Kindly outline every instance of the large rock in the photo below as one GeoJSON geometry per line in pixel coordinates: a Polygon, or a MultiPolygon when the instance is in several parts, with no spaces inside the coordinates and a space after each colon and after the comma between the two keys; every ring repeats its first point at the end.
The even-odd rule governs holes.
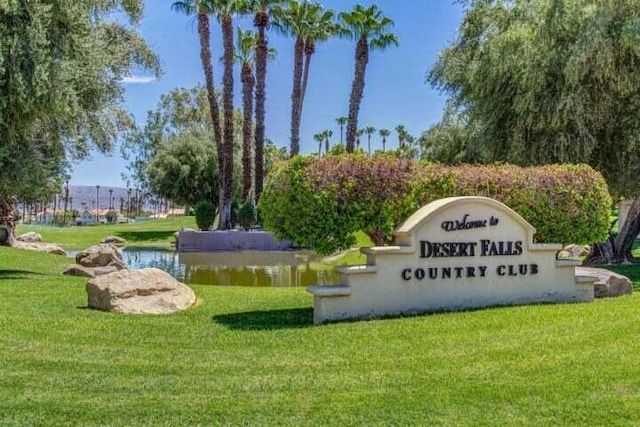
{"type": "Polygon", "coordinates": [[[576,267],[575,273],[576,275],[597,277],[598,279],[594,284],[594,295],[596,298],[615,297],[627,294],[631,294],[633,291],[633,287],[631,281],[626,277],[606,269],[586,267],[576,267]]]}
{"type": "Polygon", "coordinates": [[[120,237],[114,236],[110,236],[103,238],[101,241],[102,244],[112,244],[118,246],[122,246],[126,245],[126,240],[120,237]]]}
{"type": "Polygon", "coordinates": [[[31,243],[23,242],[19,241],[15,241],[12,247],[16,248],[41,252],[53,254],[58,255],[66,256],[66,252],[60,247],[56,245],[51,244],[31,243]]]}
{"type": "Polygon", "coordinates": [[[37,243],[42,242],[42,236],[39,234],[35,232],[29,232],[16,237],[16,240],[23,242],[32,243],[37,243]]]}
{"type": "Polygon", "coordinates": [[[123,259],[122,251],[118,248],[110,244],[99,244],[91,247],[80,252],[76,255],[76,263],[85,267],[97,267],[116,266],[120,270],[128,268],[123,259]]]}
{"type": "Polygon", "coordinates": [[[588,245],[577,245],[573,244],[565,247],[564,247],[563,251],[565,251],[569,253],[568,257],[584,257],[590,254],[590,246],[588,245]]]}
{"type": "Polygon", "coordinates": [[[64,275],[76,276],[85,277],[91,277],[91,278],[103,275],[108,274],[121,270],[123,268],[118,268],[117,266],[113,265],[102,267],[85,267],[81,265],[77,264],[71,264],[61,273],[64,275]]]}
{"type": "Polygon", "coordinates": [[[184,310],[194,305],[196,301],[195,293],[187,286],[176,280],[167,273],[156,268],[148,268],[137,270],[124,270],[90,279],[86,286],[89,307],[102,310],[133,314],[166,314],[184,310]]]}

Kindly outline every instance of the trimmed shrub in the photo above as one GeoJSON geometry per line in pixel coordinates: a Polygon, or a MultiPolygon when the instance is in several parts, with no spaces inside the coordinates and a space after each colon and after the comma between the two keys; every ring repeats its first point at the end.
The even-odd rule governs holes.
{"type": "Polygon", "coordinates": [[[328,253],[347,248],[355,243],[353,233],[362,229],[378,245],[390,242],[395,228],[420,207],[438,199],[455,196],[474,195],[490,197],[502,202],[516,211],[536,228],[535,241],[565,243],[592,243],[606,239],[611,201],[605,181],[599,173],[585,165],[556,165],[526,168],[510,165],[475,166],[470,165],[450,166],[427,164],[387,157],[366,157],[362,155],[328,156],[321,159],[310,157],[296,157],[272,174],[260,202],[265,228],[273,231],[279,238],[289,240],[301,246],[310,247],[321,253],[328,253]]]}
{"type": "Polygon", "coordinates": [[[216,213],[216,208],[213,203],[206,201],[201,201],[196,204],[195,209],[195,218],[197,226],[200,230],[205,231],[210,230],[214,222],[215,217],[216,213]]]}

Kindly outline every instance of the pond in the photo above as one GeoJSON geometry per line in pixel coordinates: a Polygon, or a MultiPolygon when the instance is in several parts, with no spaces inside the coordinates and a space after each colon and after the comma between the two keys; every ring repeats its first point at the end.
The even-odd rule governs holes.
{"type": "MultiPolygon", "coordinates": [[[[339,284],[339,277],[331,267],[319,265],[313,253],[300,251],[273,251],[263,252],[257,251],[235,252],[179,253],[167,251],[131,249],[124,248],[123,253],[124,259],[131,268],[155,267],[167,272],[177,279],[188,284],[198,284],[232,286],[285,287],[304,287],[313,285],[339,284]]],[[[75,257],[75,252],[68,255],[75,257]]]]}

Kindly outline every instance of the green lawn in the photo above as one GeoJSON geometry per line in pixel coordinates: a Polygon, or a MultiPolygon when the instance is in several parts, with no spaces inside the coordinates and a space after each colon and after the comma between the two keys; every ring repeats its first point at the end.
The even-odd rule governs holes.
{"type": "Polygon", "coordinates": [[[58,244],[66,250],[79,250],[97,244],[105,237],[113,235],[126,239],[129,247],[134,246],[151,246],[170,250],[173,239],[173,233],[184,227],[196,228],[195,217],[178,217],[128,224],[99,225],[91,226],[73,226],[64,228],[51,226],[18,226],[17,235],[32,231],[41,234],[44,242],[58,244]]]}
{"type": "Polygon", "coordinates": [[[61,257],[0,247],[0,425],[337,425],[635,425],[640,419],[640,298],[639,294],[587,304],[523,306],[371,321],[312,326],[311,296],[301,289],[269,289],[193,286],[201,304],[186,312],[168,316],[127,316],[86,309],[85,279],[59,275],[67,261],[61,257]]]}

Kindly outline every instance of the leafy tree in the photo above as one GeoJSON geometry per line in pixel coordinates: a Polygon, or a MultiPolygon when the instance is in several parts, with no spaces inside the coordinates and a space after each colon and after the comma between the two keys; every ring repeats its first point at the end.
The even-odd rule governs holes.
{"type": "Polygon", "coordinates": [[[11,245],[15,226],[13,216],[15,196],[22,197],[36,192],[38,188],[61,176],[69,166],[69,161],[85,158],[93,147],[105,152],[111,150],[117,137],[131,126],[132,120],[121,108],[122,90],[120,82],[134,67],[159,72],[158,60],[135,29],[142,15],[143,3],[138,0],[99,2],[62,2],[50,0],[42,0],[37,2],[1,2],[0,8],[0,139],[0,224],[8,227],[11,245]],[[117,12],[121,18],[117,23],[110,19],[117,12]]]}
{"type": "MultiPolygon", "coordinates": [[[[428,77],[431,83],[449,94],[456,110],[462,112],[463,120],[452,120],[430,134],[448,128],[447,138],[466,151],[465,157],[487,162],[506,161],[518,164],[542,164],[560,162],[585,162],[602,172],[615,196],[637,197],[639,193],[635,180],[640,154],[637,149],[640,139],[640,74],[637,69],[640,58],[640,3],[635,0],[608,2],[589,0],[562,1],[556,0],[532,0],[509,2],[469,1],[457,40],[442,52],[428,77]]],[[[632,208],[626,224],[621,225],[619,234],[603,244],[595,245],[592,259],[599,261],[632,260],[631,246],[640,229],[640,200],[632,208]]]]}
{"type": "Polygon", "coordinates": [[[358,115],[364,89],[366,69],[369,59],[369,50],[383,50],[392,45],[398,45],[397,35],[386,31],[393,25],[393,20],[383,15],[382,11],[374,4],[368,7],[356,5],[350,13],[344,12],[340,14],[345,29],[344,34],[357,41],[355,56],[355,73],[350,96],[346,144],[347,152],[353,152],[358,126],[358,115]]]}
{"type": "Polygon", "coordinates": [[[216,148],[208,133],[192,130],[172,137],[165,142],[148,164],[147,169],[150,190],[159,196],[170,199],[179,204],[194,205],[200,201],[214,202],[218,197],[219,172],[217,169],[216,148]]]}

